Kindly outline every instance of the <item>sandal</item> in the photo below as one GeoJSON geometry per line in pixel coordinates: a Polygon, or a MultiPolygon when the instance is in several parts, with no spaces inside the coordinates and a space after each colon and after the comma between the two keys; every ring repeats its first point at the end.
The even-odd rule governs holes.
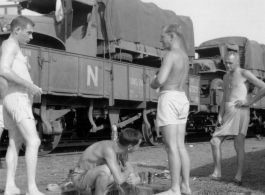
{"type": "Polygon", "coordinates": [[[234,184],[238,186],[242,186],[242,181],[239,181],[239,180],[235,178],[231,180],[234,184]]]}
{"type": "Polygon", "coordinates": [[[57,191],[61,190],[60,186],[56,184],[48,184],[46,188],[48,191],[57,191]]]}

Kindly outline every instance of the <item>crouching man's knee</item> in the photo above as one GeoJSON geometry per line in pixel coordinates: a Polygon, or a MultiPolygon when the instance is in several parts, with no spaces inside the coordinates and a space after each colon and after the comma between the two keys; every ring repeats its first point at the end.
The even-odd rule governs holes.
{"type": "Polygon", "coordinates": [[[101,191],[102,193],[108,191],[108,186],[115,181],[112,179],[112,175],[110,169],[109,170],[108,166],[102,166],[97,178],[96,179],[96,186],[95,186],[97,190],[95,191],[101,191]]]}
{"type": "Polygon", "coordinates": [[[100,170],[100,174],[99,175],[111,176],[111,172],[108,166],[106,165],[102,165],[102,166],[100,170]]]}

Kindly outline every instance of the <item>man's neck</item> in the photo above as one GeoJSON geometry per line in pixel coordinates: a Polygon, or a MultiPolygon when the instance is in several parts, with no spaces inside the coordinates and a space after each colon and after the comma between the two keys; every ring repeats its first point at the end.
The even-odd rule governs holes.
{"type": "Polygon", "coordinates": [[[9,37],[9,41],[10,40],[14,42],[20,47],[20,45],[16,37],[11,33],[9,37]]]}
{"type": "Polygon", "coordinates": [[[170,51],[174,50],[178,50],[181,49],[181,46],[179,41],[175,40],[174,42],[173,40],[170,46],[170,51]]]}
{"type": "Polygon", "coordinates": [[[238,72],[242,69],[239,67],[238,67],[233,70],[229,72],[232,74],[233,76],[233,74],[238,72]]]}
{"type": "Polygon", "coordinates": [[[126,153],[127,149],[127,147],[125,147],[120,144],[119,143],[118,141],[114,141],[113,144],[113,148],[117,155],[118,154],[126,153]]]}

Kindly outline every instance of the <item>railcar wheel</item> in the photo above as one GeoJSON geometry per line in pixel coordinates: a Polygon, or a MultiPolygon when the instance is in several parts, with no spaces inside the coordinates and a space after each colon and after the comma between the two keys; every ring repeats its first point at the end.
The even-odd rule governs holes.
{"type": "Polygon", "coordinates": [[[142,133],[145,140],[149,145],[158,146],[162,146],[164,144],[163,141],[161,132],[156,130],[155,121],[155,120],[154,116],[148,116],[148,122],[149,122],[151,127],[149,129],[148,127],[143,120],[142,127],[142,133]]]}
{"type": "MultiPolygon", "coordinates": [[[[40,120],[42,119],[38,119],[37,122],[36,126],[38,133],[39,136],[41,140],[41,147],[40,145],[38,154],[39,156],[47,154],[51,152],[56,148],[59,143],[62,134],[53,134],[49,135],[43,134],[43,129],[44,123],[40,120]]],[[[60,128],[64,129],[63,121],[61,119],[60,122],[60,128]]],[[[26,147],[24,143],[23,142],[22,148],[25,152],[26,148],[26,147]]]]}

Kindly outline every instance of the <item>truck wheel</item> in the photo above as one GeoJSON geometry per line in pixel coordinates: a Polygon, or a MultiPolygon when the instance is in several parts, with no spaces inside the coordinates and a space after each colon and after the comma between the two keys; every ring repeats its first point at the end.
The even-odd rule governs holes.
{"type": "Polygon", "coordinates": [[[212,104],[215,105],[220,105],[223,97],[223,82],[222,80],[217,78],[212,81],[210,89],[212,98],[212,104]]]}
{"type": "Polygon", "coordinates": [[[213,90],[219,89],[223,89],[223,81],[221,79],[217,78],[218,79],[214,79],[211,83],[211,85],[210,89],[212,90],[215,89],[213,90]]]}
{"type": "Polygon", "coordinates": [[[151,128],[147,128],[149,127],[143,121],[142,126],[142,133],[145,140],[149,145],[156,146],[162,146],[164,144],[162,139],[162,135],[161,132],[156,133],[158,132],[156,130],[154,118],[150,116],[147,116],[149,124],[150,122],[151,128]]]}
{"type": "Polygon", "coordinates": [[[129,62],[132,62],[133,60],[133,58],[131,54],[125,53],[117,53],[113,55],[112,58],[112,59],[117,60],[129,62]]]}
{"type": "MultiPolygon", "coordinates": [[[[38,118],[36,126],[38,133],[39,136],[41,140],[41,146],[40,144],[38,155],[41,156],[47,154],[51,152],[56,148],[59,143],[62,134],[53,134],[49,135],[43,134],[43,125],[44,125],[40,118],[39,120],[38,118]]],[[[22,149],[22,150],[26,151],[26,147],[24,143],[23,142],[22,149]]],[[[62,129],[63,127],[62,121],[61,120],[60,123],[62,129]]]]}

